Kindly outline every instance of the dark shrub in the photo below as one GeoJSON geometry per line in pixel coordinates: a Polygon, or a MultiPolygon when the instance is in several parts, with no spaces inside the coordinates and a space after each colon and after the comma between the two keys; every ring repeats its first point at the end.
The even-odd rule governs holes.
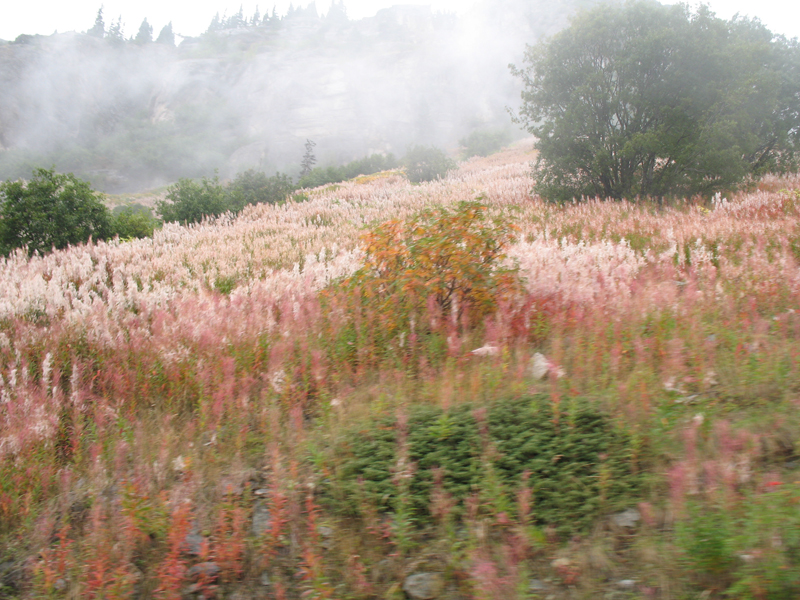
{"type": "Polygon", "coordinates": [[[476,130],[466,137],[460,140],[459,143],[463,148],[463,154],[464,158],[469,158],[475,156],[487,156],[496,152],[509,143],[511,138],[508,132],[503,130],[492,131],[484,130],[476,130]]]}
{"type": "Polygon", "coordinates": [[[137,238],[152,237],[158,222],[152,215],[151,211],[146,207],[138,204],[116,207],[112,213],[112,227],[115,235],[118,235],[122,239],[132,239],[137,238]]]}
{"type": "Polygon", "coordinates": [[[264,203],[272,204],[284,201],[295,189],[291,178],[285,174],[277,173],[270,178],[264,173],[250,169],[237,175],[228,188],[230,208],[237,212],[249,205],[264,203]]]}
{"type": "MultiPolygon", "coordinates": [[[[417,520],[428,520],[434,467],[444,468],[444,487],[458,502],[456,512],[463,512],[465,499],[485,488],[492,476],[497,479],[506,498],[494,497],[496,504],[514,505],[514,495],[521,487],[525,470],[531,474],[527,482],[534,495],[533,519],[540,524],[553,524],[563,533],[586,530],[602,513],[628,506],[641,486],[641,475],[631,464],[632,438],[615,424],[611,418],[586,401],[574,400],[556,416],[548,396],[498,402],[489,406],[479,422],[475,405],[464,404],[446,411],[438,407],[420,406],[412,408],[408,417],[408,455],[415,465],[411,487],[411,505],[417,520]]],[[[391,477],[397,461],[397,420],[392,417],[380,417],[358,424],[348,431],[335,450],[338,471],[326,491],[331,507],[350,514],[359,514],[359,502],[366,502],[387,513],[395,504],[396,488],[391,477]]]]}
{"type": "Polygon", "coordinates": [[[167,201],[158,201],[157,206],[157,212],[165,222],[177,222],[185,224],[201,222],[207,216],[218,216],[231,209],[225,189],[220,183],[217,176],[212,179],[204,178],[199,181],[187,179],[182,179],[168,188],[167,201]]]}
{"type": "Polygon", "coordinates": [[[408,152],[403,161],[408,179],[413,183],[417,183],[431,181],[444,177],[448,171],[454,169],[457,165],[443,151],[435,147],[415,146],[408,152]]]}

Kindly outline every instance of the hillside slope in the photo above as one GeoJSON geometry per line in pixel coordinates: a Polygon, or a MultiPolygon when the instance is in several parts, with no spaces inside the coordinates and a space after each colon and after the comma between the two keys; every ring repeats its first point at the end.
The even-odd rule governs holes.
{"type": "Polygon", "coordinates": [[[0,594],[7,598],[144,597],[492,598],[703,597],[795,597],[800,590],[798,551],[800,340],[800,178],[765,178],[754,190],[705,205],[682,201],[672,206],[595,201],[556,207],[530,195],[532,144],[529,139],[493,156],[468,160],[442,180],[416,186],[392,172],[309,191],[309,202],[250,207],[240,215],[185,228],[168,224],[151,239],[91,244],[30,258],[20,252],[0,262],[0,594]],[[464,304],[442,303],[423,291],[437,289],[439,276],[454,276],[464,304]],[[481,265],[493,240],[514,230],[517,238],[481,265]],[[439,256],[436,276],[425,279],[427,256],[439,256]]]}

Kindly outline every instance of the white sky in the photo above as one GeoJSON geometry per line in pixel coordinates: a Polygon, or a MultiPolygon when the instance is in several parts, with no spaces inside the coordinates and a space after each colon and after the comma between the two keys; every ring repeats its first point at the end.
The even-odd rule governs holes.
{"type": "MultiPolygon", "coordinates": [[[[121,15],[126,38],[135,34],[145,16],[153,27],[155,36],[167,22],[172,21],[175,33],[187,35],[197,35],[205,30],[216,12],[236,13],[241,5],[247,16],[253,15],[257,3],[262,14],[276,6],[279,14],[286,14],[290,0],[264,0],[260,2],[236,0],[106,0],[36,0],[20,1],[6,0],[0,11],[0,39],[12,40],[22,33],[47,35],[57,31],[85,31],[93,25],[98,8],[103,5],[106,25],[121,15]]],[[[791,0],[707,0],[709,4],[719,17],[730,18],[736,13],[760,18],[772,31],[791,37],[800,37],[800,2],[791,0]]],[[[464,12],[478,0],[344,0],[351,19],[373,16],[379,9],[398,4],[430,5],[434,10],[464,12]]],[[[331,0],[318,0],[316,4],[320,13],[327,12],[331,0]]],[[[306,6],[310,0],[295,0],[294,4],[306,6]]]]}

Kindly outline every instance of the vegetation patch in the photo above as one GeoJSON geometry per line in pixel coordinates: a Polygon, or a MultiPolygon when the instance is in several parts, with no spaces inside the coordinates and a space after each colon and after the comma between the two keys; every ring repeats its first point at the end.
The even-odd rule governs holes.
{"type": "Polygon", "coordinates": [[[396,599],[414,582],[428,581],[447,598],[569,599],[602,597],[790,599],[798,597],[798,452],[800,374],[796,192],[798,177],[765,178],[762,190],[703,202],[593,201],[556,206],[530,197],[530,153],[520,145],[488,160],[474,159],[453,178],[427,187],[404,182],[348,185],[306,201],[253,210],[249,218],[211,220],[201,228],[168,227],[146,244],[82,244],[37,257],[13,251],[0,267],[0,596],[14,598],[232,597],[396,599]]]}
{"type": "Polygon", "coordinates": [[[408,152],[404,158],[403,163],[408,179],[413,183],[418,183],[432,181],[445,177],[448,171],[455,169],[456,165],[454,161],[447,156],[443,151],[435,147],[421,146],[414,146],[408,152]]]}
{"type": "Polygon", "coordinates": [[[515,497],[524,486],[532,491],[533,502],[532,519],[539,525],[553,525],[562,534],[588,530],[600,515],[635,504],[643,485],[642,464],[632,458],[636,454],[629,434],[590,402],[576,399],[559,408],[546,395],[501,401],[482,407],[468,402],[446,410],[437,406],[416,406],[409,409],[408,416],[372,418],[349,428],[337,445],[333,457],[337,472],[326,493],[332,509],[358,516],[363,502],[389,513],[397,506],[399,489],[396,480],[406,472],[411,480],[407,494],[416,521],[429,522],[435,469],[443,470],[443,489],[455,501],[454,514],[462,516],[470,499],[482,501],[483,509],[494,517],[503,512],[516,519],[515,497]]]}

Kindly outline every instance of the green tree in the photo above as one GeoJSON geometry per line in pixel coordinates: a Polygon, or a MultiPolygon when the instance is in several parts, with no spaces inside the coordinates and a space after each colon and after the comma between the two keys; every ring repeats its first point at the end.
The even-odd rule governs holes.
{"type": "Polygon", "coordinates": [[[52,248],[59,249],[87,241],[91,238],[95,240],[105,239],[113,235],[109,211],[101,201],[101,197],[92,190],[88,182],[78,179],[72,174],[59,174],[53,169],[35,169],[32,178],[27,182],[10,180],[0,184],[0,250],[4,255],[16,248],[27,246],[29,254],[49,252],[52,248]]]}
{"type": "Polygon", "coordinates": [[[87,34],[94,37],[103,38],[105,34],[105,25],[103,17],[103,7],[101,6],[97,13],[95,22],[92,28],[87,31],[87,34]]]}
{"type": "Polygon", "coordinates": [[[158,223],[153,217],[149,209],[141,204],[136,203],[131,205],[116,207],[112,213],[112,219],[111,223],[114,234],[119,236],[120,239],[131,239],[148,237],[152,237],[155,229],[158,223]]]}
{"type": "Polygon", "coordinates": [[[148,22],[146,17],[141,24],[137,34],[134,40],[138,44],[142,45],[153,41],[153,28],[148,22]]]}
{"type": "Polygon", "coordinates": [[[264,203],[276,203],[285,200],[295,189],[291,178],[287,175],[279,173],[269,178],[265,173],[250,169],[237,175],[228,188],[229,202],[231,209],[237,212],[248,205],[264,203]]]}
{"type": "Polygon", "coordinates": [[[163,44],[175,47],[175,38],[173,30],[172,23],[170,22],[163,27],[158,36],[155,43],[163,44]]]}
{"type": "Polygon", "coordinates": [[[519,120],[537,139],[538,158],[536,190],[546,199],[557,200],[594,196],[620,198],[708,195],[740,186],[747,178],[792,162],[798,129],[798,65],[796,44],[775,37],[757,21],[739,19],[724,22],[703,6],[693,14],[686,5],[667,6],[648,0],[618,4],[603,5],[579,14],[568,28],[526,51],[523,68],[511,67],[524,86],[519,120]]]}
{"type": "Polygon", "coordinates": [[[181,179],[167,189],[167,201],[161,201],[157,203],[156,211],[165,222],[176,222],[184,224],[197,223],[209,216],[218,216],[230,210],[228,196],[224,187],[220,183],[216,175],[213,179],[203,178],[199,181],[188,179],[181,179]]]}
{"type": "Polygon", "coordinates": [[[278,15],[276,7],[274,5],[271,17],[269,19],[269,25],[272,30],[277,30],[281,28],[282,24],[281,17],[278,15]]]}
{"type": "Polygon", "coordinates": [[[415,146],[406,154],[403,161],[408,179],[413,183],[417,183],[435,180],[445,176],[448,171],[454,169],[457,165],[441,150],[435,147],[415,146]]]}

